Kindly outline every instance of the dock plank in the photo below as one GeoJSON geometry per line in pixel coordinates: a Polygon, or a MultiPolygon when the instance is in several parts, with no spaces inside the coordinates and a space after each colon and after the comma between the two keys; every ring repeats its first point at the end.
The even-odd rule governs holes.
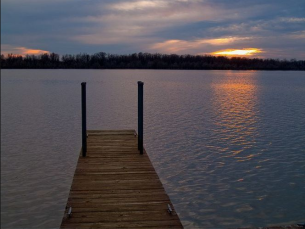
{"type": "Polygon", "coordinates": [[[80,153],[67,203],[66,210],[61,224],[61,228],[79,228],[83,229],[102,228],[183,228],[179,218],[154,169],[145,150],[143,155],[140,155],[137,146],[137,137],[134,130],[92,130],[87,132],[88,136],[87,141],[87,155],[84,159],[80,153]],[[72,206],[72,216],[67,218],[67,210],[72,206]],[[173,210],[172,214],[168,214],[168,203],[173,210]]]}

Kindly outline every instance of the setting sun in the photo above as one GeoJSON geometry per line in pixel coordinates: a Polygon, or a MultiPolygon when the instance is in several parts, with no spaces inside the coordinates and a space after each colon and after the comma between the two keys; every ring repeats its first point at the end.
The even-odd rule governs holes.
{"type": "Polygon", "coordinates": [[[247,49],[229,49],[218,51],[211,53],[213,55],[217,55],[234,56],[250,56],[259,53],[263,52],[262,51],[261,49],[253,48],[249,48],[247,49]]]}

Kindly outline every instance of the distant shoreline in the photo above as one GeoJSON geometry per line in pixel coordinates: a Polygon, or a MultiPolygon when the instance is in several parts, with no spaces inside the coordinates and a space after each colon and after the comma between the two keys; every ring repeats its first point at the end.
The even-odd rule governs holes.
{"type": "Polygon", "coordinates": [[[103,52],[90,55],[88,54],[81,54],[71,55],[67,54],[61,56],[55,53],[47,53],[39,55],[28,55],[24,56],[11,54],[5,56],[1,54],[1,69],[120,69],[125,70],[129,69],[148,70],[152,69],[153,70],[254,70],[258,71],[262,70],[275,71],[273,70],[288,71],[305,71],[305,60],[297,60],[293,59],[289,60],[249,58],[241,57],[233,57],[229,58],[225,56],[195,55],[160,54],[140,53],[121,55],[107,54],[103,52]]]}

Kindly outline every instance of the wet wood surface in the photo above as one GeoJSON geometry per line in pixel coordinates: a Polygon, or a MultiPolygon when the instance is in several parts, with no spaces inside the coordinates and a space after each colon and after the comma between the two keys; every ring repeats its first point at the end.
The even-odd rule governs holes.
{"type": "Polygon", "coordinates": [[[164,189],[146,152],[141,156],[138,150],[138,140],[134,130],[105,130],[103,131],[96,130],[92,131],[87,131],[88,135],[87,142],[87,156],[84,157],[80,154],[74,176],[64,216],[62,221],[61,228],[122,228],[183,228],[170,200],[164,189]],[[68,218],[68,213],[70,206],[72,210],[72,214],[68,218]],[[168,205],[172,208],[172,213],[168,213],[168,205]]]}

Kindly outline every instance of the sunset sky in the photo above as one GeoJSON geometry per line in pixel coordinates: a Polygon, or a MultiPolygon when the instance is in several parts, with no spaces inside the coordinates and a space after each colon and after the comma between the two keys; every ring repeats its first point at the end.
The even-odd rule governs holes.
{"type": "Polygon", "coordinates": [[[1,0],[1,53],[28,54],[38,54],[46,52],[52,52],[63,54],[90,53],[102,52],[117,54],[126,54],[138,52],[189,54],[205,54],[270,58],[288,59],[292,58],[305,59],[305,0],[186,0],[57,0],[1,0]]]}

